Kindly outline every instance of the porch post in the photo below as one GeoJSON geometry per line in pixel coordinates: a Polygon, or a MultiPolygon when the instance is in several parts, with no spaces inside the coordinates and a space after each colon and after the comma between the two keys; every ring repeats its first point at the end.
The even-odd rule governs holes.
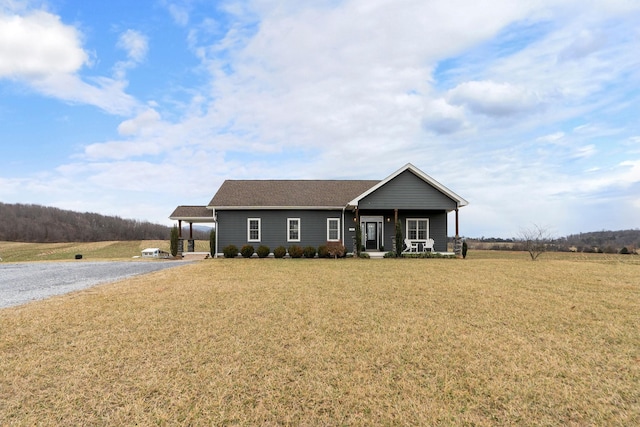
{"type": "Polygon", "coordinates": [[[187,252],[194,252],[195,250],[195,246],[193,236],[193,223],[191,222],[189,222],[189,236],[187,252]]]}
{"type": "Polygon", "coordinates": [[[454,252],[455,254],[458,258],[462,257],[462,241],[459,234],[459,211],[458,207],[456,207],[455,212],[455,229],[454,248],[454,252]]]}
{"type": "Polygon", "coordinates": [[[179,219],[178,222],[179,235],[177,236],[180,238],[182,238],[182,220],[179,219]]]}

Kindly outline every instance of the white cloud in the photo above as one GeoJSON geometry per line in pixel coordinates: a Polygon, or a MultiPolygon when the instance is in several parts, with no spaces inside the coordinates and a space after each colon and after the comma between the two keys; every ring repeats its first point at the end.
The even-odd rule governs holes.
{"type": "Polygon", "coordinates": [[[129,29],[120,35],[117,45],[119,48],[124,49],[131,60],[138,63],[144,60],[148,50],[148,38],[139,32],[134,30],[129,29]]]}
{"type": "Polygon", "coordinates": [[[439,134],[443,135],[456,133],[468,127],[463,109],[460,107],[451,105],[443,99],[436,99],[426,105],[424,113],[423,123],[425,128],[439,134]]]}
{"type": "Polygon", "coordinates": [[[593,144],[589,144],[589,145],[578,147],[575,151],[573,155],[573,158],[585,158],[590,157],[596,154],[597,152],[596,146],[593,144]]]}
{"type": "Polygon", "coordinates": [[[124,121],[118,126],[118,132],[122,135],[129,136],[139,134],[147,134],[153,131],[155,125],[159,123],[161,119],[160,115],[155,109],[148,109],[132,119],[124,121]]]}
{"type": "Polygon", "coordinates": [[[125,61],[120,61],[115,64],[114,69],[115,78],[119,80],[125,80],[127,70],[134,68],[145,59],[148,49],[148,38],[141,33],[137,31],[129,29],[122,33],[119,38],[117,43],[117,47],[126,51],[128,59],[125,61]]]}
{"type": "Polygon", "coordinates": [[[173,3],[167,6],[171,16],[176,23],[181,26],[186,26],[189,22],[189,13],[188,9],[184,6],[173,3]]]}
{"type": "Polygon", "coordinates": [[[540,142],[555,144],[561,143],[561,142],[565,137],[565,133],[561,131],[557,132],[537,138],[536,140],[540,142]]]}
{"type": "Polygon", "coordinates": [[[455,105],[461,105],[465,106],[475,113],[493,116],[505,116],[535,110],[541,103],[540,98],[535,94],[524,88],[508,83],[498,83],[491,81],[469,81],[461,84],[450,90],[447,94],[448,101],[455,105]]]}
{"type": "Polygon", "coordinates": [[[53,75],[75,73],[90,59],[81,46],[80,35],[75,28],[61,23],[59,17],[43,11],[36,11],[24,16],[0,13],[0,77],[15,78],[29,80],[37,80],[49,77],[53,75]]]}
{"type": "MultiPolygon", "coordinates": [[[[20,81],[42,94],[70,102],[93,105],[111,114],[129,115],[137,106],[137,101],[125,92],[126,82],[118,78],[96,77],[83,78],[79,75],[84,66],[90,65],[89,56],[82,46],[82,35],[75,27],[63,24],[58,16],[41,10],[30,11],[22,9],[22,15],[0,11],[0,77],[20,81]]],[[[123,46],[127,47],[129,55],[137,60],[143,57],[146,51],[146,43],[143,38],[130,33],[123,41],[123,46]]]]}

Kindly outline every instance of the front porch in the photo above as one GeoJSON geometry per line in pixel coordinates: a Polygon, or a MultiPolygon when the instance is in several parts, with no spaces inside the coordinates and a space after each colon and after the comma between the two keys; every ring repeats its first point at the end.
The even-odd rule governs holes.
{"type": "Polygon", "coordinates": [[[455,233],[456,241],[459,240],[458,221],[458,209],[361,209],[355,208],[352,212],[350,217],[346,218],[347,223],[354,222],[357,227],[349,227],[354,244],[348,248],[355,251],[359,240],[359,251],[371,254],[384,253],[392,251],[397,252],[396,237],[400,238],[400,252],[414,254],[429,252],[445,255],[451,251],[456,252],[456,245],[450,248],[450,240],[448,233],[449,213],[455,225],[455,233]]]}

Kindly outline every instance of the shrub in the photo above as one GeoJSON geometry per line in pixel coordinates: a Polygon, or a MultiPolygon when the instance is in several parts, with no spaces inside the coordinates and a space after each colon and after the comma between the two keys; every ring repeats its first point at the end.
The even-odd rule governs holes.
{"type": "Polygon", "coordinates": [[[304,248],[303,252],[303,256],[306,258],[314,258],[316,254],[316,251],[315,247],[311,246],[308,246],[304,248]]]}
{"type": "Polygon", "coordinates": [[[178,250],[179,235],[179,231],[178,227],[174,225],[171,230],[170,237],[170,252],[173,257],[177,256],[178,250]]]}
{"type": "Polygon", "coordinates": [[[247,244],[242,247],[240,251],[241,255],[245,258],[249,258],[253,255],[254,251],[254,247],[251,245],[247,244]]]}
{"type": "Polygon", "coordinates": [[[286,254],[286,248],[282,246],[279,246],[275,248],[273,252],[275,258],[283,258],[286,254]]]}
{"type": "Polygon", "coordinates": [[[359,220],[356,224],[355,231],[355,244],[354,251],[358,256],[361,252],[362,244],[362,232],[360,223],[359,220]]]}
{"type": "Polygon", "coordinates": [[[238,252],[238,248],[234,245],[229,245],[224,248],[223,249],[223,253],[225,258],[233,258],[237,256],[238,252]]]}
{"type": "Polygon", "coordinates": [[[463,241],[462,246],[462,255],[463,259],[466,259],[468,248],[467,242],[465,241],[463,241]]]}
{"type": "Polygon", "coordinates": [[[620,251],[619,253],[621,254],[625,254],[626,255],[630,254],[630,252],[627,247],[623,247],[620,251]]]}
{"type": "Polygon", "coordinates": [[[370,254],[365,252],[361,252],[358,256],[360,258],[366,259],[370,259],[370,254]]]}
{"type": "Polygon", "coordinates": [[[319,258],[325,258],[329,257],[329,254],[328,249],[326,245],[322,245],[318,247],[317,253],[319,258]]]}
{"type": "Polygon", "coordinates": [[[341,242],[328,242],[327,245],[328,252],[330,257],[335,258],[339,258],[344,257],[346,253],[346,249],[344,245],[343,246],[341,242]]]}
{"type": "Polygon", "coordinates": [[[260,245],[262,246],[259,246],[256,252],[259,258],[264,258],[268,256],[270,252],[270,248],[264,245],[260,245]]]}
{"type": "Polygon", "coordinates": [[[292,258],[301,258],[303,255],[304,251],[300,246],[296,245],[291,245],[288,249],[289,256],[292,258]]]}

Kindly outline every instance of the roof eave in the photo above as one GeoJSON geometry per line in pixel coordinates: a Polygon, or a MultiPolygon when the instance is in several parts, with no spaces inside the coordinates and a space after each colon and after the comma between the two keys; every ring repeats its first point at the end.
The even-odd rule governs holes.
{"type": "Polygon", "coordinates": [[[228,210],[341,210],[345,208],[345,206],[214,206],[209,206],[207,207],[215,211],[228,210]]]}

